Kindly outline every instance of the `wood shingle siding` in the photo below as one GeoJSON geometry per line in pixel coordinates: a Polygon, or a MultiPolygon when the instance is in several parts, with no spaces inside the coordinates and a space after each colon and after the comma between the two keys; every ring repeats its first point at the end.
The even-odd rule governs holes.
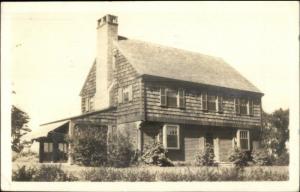
{"type": "Polygon", "coordinates": [[[213,124],[225,125],[236,124],[236,126],[240,126],[244,125],[248,126],[259,127],[261,122],[260,102],[260,98],[254,98],[253,107],[253,116],[247,115],[236,115],[234,108],[234,97],[227,93],[222,92],[223,98],[222,104],[223,108],[221,113],[216,112],[204,111],[202,107],[201,96],[202,90],[197,91],[189,89],[185,89],[185,107],[184,109],[177,107],[162,107],[160,103],[160,85],[156,84],[152,82],[151,83],[147,82],[146,87],[146,110],[147,118],[150,118],[152,120],[156,118],[163,118],[167,119],[172,118],[176,119],[180,122],[184,122],[184,120],[189,120],[198,121],[198,124],[205,124],[204,121],[208,124],[212,123],[213,124]]]}
{"type": "Polygon", "coordinates": [[[132,100],[127,102],[117,103],[117,109],[118,123],[122,123],[132,121],[139,120],[143,113],[142,108],[143,99],[142,96],[142,82],[136,71],[122,54],[119,50],[116,54],[116,67],[114,72],[114,76],[116,80],[117,84],[115,91],[115,97],[117,101],[118,95],[118,91],[121,89],[130,85],[132,86],[132,100]]]}

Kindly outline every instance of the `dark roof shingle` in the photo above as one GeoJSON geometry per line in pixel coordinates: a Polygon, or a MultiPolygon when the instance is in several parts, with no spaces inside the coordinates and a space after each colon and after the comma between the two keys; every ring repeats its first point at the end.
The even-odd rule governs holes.
{"type": "Polygon", "coordinates": [[[210,85],[241,90],[260,93],[262,93],[237,71],[220,58],[210,56],[194,52],[164,46],[152,43],[129,39],[119,39],[117,46],[123,55],[124,55],[137,71],[141,75],[150,75],[174,79],[210,85]]]}

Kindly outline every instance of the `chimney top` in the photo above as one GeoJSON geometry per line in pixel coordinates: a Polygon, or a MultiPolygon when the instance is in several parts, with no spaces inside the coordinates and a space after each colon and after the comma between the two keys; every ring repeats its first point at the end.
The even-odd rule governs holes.
{"type": "Polygon", "coordinates": [[[98,27],[100,27],[107,23],[109,24],[118,25],[118,20],[117,16],[112,15],[108,14],[102,17],[103,18],[98,19],[98,27]]]}

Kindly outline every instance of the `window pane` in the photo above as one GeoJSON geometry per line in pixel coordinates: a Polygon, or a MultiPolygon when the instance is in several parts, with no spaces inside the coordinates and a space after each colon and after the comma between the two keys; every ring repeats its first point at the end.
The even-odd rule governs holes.
{"type": "Polygon", "coordinates": [[[124,102],[130,101],[129,100],[129,94],[126,90],[126,93],[124,90],[124,95],[123,96],[124,102]]]}
{"type": "Polygon", "coordinates": [[[48,152],[48,143],[44,143],[44,152],[48,152]]]}
{"type": "Polygon", "coordinates": [[[178,139],[179,135],[178,131],[177,126],[168,126],[167,129],[167,147],[172,147],[177,148],[178,146],[178,139]]]}
{"type": "Polygon", "coordinates": [[[49,143],[49,152],[52,152],[53,150],[53,143],[49,143]]]}
{"type": "Polygon", "coordinates": [[[168,90],[167,93],[167,105],[171,107],[177,107],[177,92],[172,90],[168,90]]]}
{"type": "Polygon", "coordinates": [[[216,96],[213,96],[209,95],[208,98],[208,110],[211,111],[216,111],[216,96]]]}
{"type": "Polygon", "coordinates": [[[248,139],[240,139],[240,148],[243,149],[247,150],[248,148],[248,139]]]}
{"type": "Polygon", "coordinates": [[[178,147],[177,139],[177,135],[167,135],[167,147],[178,147]]]}
{"type": "Polygon", "coordinates": [[[58,145],[59,151],[64,151],[64,144],[63,143],[59,143],[59,147],[58,145]]]}
{"type": "Polygon", "coordinates": [[[240,113],[245,115],[246,113],[247,115],[247,100],[245,99],[241,99],[240,102],[241,102],[240,105],[240,113]]]}

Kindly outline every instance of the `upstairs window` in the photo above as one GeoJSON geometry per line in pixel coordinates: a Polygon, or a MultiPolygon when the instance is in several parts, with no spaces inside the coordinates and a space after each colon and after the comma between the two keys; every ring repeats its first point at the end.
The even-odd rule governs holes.
{"type": "Polygon", "coordinates": [[[124,88],[119,88],[118,91],[118,101],[119,105],[121,103],[126,103],[132,101],[133,97],[132,85],[130,85],[124,88]]]}
{"type": "Polygon", "coordinates": [[[252,116],[254,115],[253,104],[253,100],[251,99],[239,98],[235,98],[235,110],[236,114],[241,115],[248,115],[252,116]]]}
{"type": "Polygon", "coordinates": [[[223,112],[223,97],[219,95],[213,95],[205,93],[202,93],[201,97],[202,101],[202,110],[206,111],[219,112],[223,112]]]}
{"type": "Polygon", "coordinates": [[[184,108],[185,106],[185,91],[182,89],[177,89],[179,90],[173,89],[161,88],[160,91],[160,105],[162,106],[171,107],[175,107],[184,108]]]}
{"type": "Polygon", "coordinates": [[[174,125],[168,124],[163,127],[163,144],[166,149],[180,149],[180,136],[179,125],[174,125]]]}
{"type": "Polygon", "coordinates": [[[238,130],[237,133],[238,147],[242,150],[250,150],[250,135],[248,130],[238,130]]]}
{"type": "Polygon", "coordinates": [[[84,100],[84,107],[83,111],[85,112],[89,112],[94,110],[94,97],[86,97],[84,100]]]}

